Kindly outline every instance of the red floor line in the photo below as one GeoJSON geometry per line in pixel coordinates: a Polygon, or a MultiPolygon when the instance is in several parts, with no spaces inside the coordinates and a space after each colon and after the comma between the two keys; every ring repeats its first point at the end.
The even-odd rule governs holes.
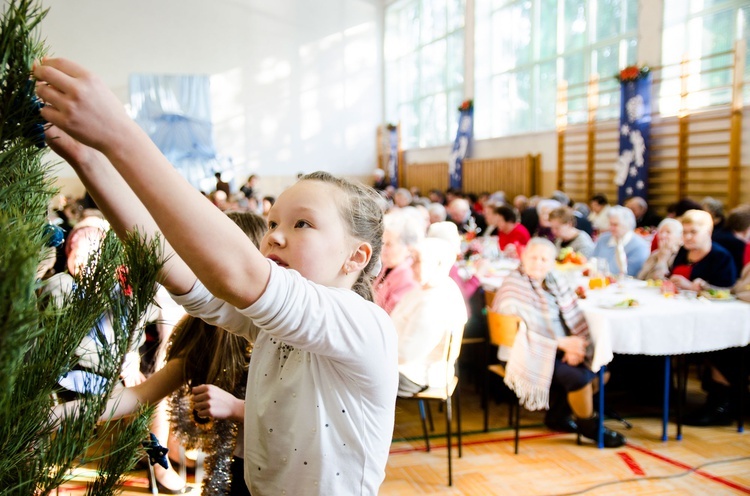
{"type": "Polygon", "coordinates": [[[750,494],[750,488],[721,477],[713,475],[702,470],[696,469],[684,463],[672,459],[642,447],[629,444],[627,444],[627,447],[658,459],[674,466],[687,470],[692,470],[695,474],[700,475],[713,481],[737,490],[746,494],[750,494]]]}
{"type": "Polygon", "coordinates": [[[619,456],[635,475],[644,476],[645,473],[641,466],[638,464],[636,460],[631,457],[628,453],[624,452],[617,452],[616,454],[619,456]]]}
{"type": "MultiPolygon", "coordinates": [[[[487,444],[512,441],[516,438],[512,435],[510,437],[506,437],[494,439],[467,441],[462,440],[462,446],[468,446],[480,444],[487,444]]],[[[520,436],[519,441],[535,439],[548,438],[566,435],[568,434],[560,432],[551,432],[547,433],[520,436]]],[[[390,454],[399,454],[420,451],[426,451],[426,446],[422,446],[420,447],[398,448],[393,448],[390,450],[390,454]]],[[[431,441],[431,449],[441,449],[447,447],[447,443],[437,444],[433,444],[431,441]]],[[[415,438],[417,441],[419,438],[415,438]]]]}

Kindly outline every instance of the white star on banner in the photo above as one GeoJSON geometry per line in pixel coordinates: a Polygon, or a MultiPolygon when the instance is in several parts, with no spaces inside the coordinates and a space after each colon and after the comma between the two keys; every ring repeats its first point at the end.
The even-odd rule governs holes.
{"type": "Polygon", "coordinates": [[[642,190],[643,189],[645,185],[644,181],[640,180],[636,182],[636,187],[638,190],[642,190]]]}
{"type": "Polygon", "coordinates": [[[627,124],[623,124],[621,127],[620,131],[623,136],[625,136],[629,134],[629,127],[627,124]]]}
{"type": "Polygon", "coordinates": [[[632,195],[633,193],[633,188],[631,187],[627,187],[626,190],[626,194],[628,195],[632,195]]]}
{"type": "Polygon", "coordinates": [[[637,169],[635,166],[631,166],[629,170],[629,175],[632,177],[636,177],[638,173],[637,169]]]}

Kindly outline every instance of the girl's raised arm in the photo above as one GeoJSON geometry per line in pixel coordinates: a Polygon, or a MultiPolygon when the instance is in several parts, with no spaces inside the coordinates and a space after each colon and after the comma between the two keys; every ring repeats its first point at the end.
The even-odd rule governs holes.
{"type": "MultiPolygon", "coordinates": [[[[134,413],[141,404],[151,405],[156,403],[180,387],[184,380],[183,368],[184,364],[181,358],[167,361],[164,367],[156,372],[145,381],[133,387],[116,390],[108,401],[107,406],[99,421],[105,421],[111,419],[117,419],[134,413]]],[[[75,413],[79,409],[80,402],[77,400],[53,406],[53,418],[60,419],[66,415],[75,413]]]]}
{"type": "MultiPolygon", "coordinates": [[[[255,302],[265,289],[271,270],[266,260],[238,227],[179,174],[142,130],[127,115],[121,103],[101,80],[73,62],[63,59],[47,59],[34,65],[33,73],[37,81],[37,95],[47,104],[41,111],[43,118],[63,130],[82,143],[101,151],[109,160],[149,212],[168,242],[213,295],[239,308],[244,308],[255,302]]],[[[115,195],[109,190],[100,192],[106,195],[115,195]]]]}
{"type": "MultiPolygon", "coordinates": [[[[156,223],[137,197],[104,155],[96,150],[78,142],[57,127],[53,126],[46,130],[45,135],[50,148],[67,161],[77,173],[83,184],[118,236],[122,239],[130,232],[135,230],[151,239],[160,233],[156,223]]],[[[162,237],[163,251],[166,261],[160,275],[159,281],[166,289],[175,294],[186,294],[194,285],[196,277],[185,263],[176,255],[171,247],[162,237]]]]}

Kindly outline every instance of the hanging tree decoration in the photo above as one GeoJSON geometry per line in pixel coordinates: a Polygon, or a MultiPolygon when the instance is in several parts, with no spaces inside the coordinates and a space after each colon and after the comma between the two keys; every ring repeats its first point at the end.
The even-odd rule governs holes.
{"type": "Polygon", "coordinates": [[[53,247],[63,241],[62,233],[47,222],[48,206],[55,192],[48,163],[44,162],[45,123],[40,114],[41,103],[34,94],[35,83],[30,80],[32,63],[46,54],[39,33],[46,11],[39,6],[39,0],[5,0],[0,20],[0,205],[0,441],[0,496],[49,494],[69,480],[70,470],[84,464],[96,464],[97,478],[88,484],[87,495],[115,495],[123,482],[123,476],[143,453],[141,443],[147,436],[151,409],[142,409],[126,422],[98,422],[118,380],[126,352],[142,328],[142,319],[156,292],[156,276],[162,264],[159,240],[144,241],[136,232],[121,243],[111,232],[75,280],[74,289],[59,299],[46,295],[47,283],[37,278],[37,269],[53,247]],[[53,398],[60,378],[77,366],[81,358],[74,352],[104,314],[112,315],[113,341],[97,350],[100,375],[106,384],[102,394],[83,394],[77,407],[59,419],[52,415],[53,398]],[[102,452],[92,449],[105,441],[109,447],[102,452]],[[127,267],[122,276],[118,279],[118,267],[127,267]]]}

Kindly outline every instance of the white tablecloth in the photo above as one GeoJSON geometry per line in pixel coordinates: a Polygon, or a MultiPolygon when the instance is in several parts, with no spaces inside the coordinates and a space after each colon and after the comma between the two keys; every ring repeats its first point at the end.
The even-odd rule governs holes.
{"type": "Polygon", "coordinates": [[[586,299],[578,301],[587,319],[595,346],[592,370],[597,371],[612,360],[614,353],[650,355],[672,355],[712,351],[747,345],[750,341],[750,304],[739,301],[710,301],[703,299],[687,299],[680,296],[665,298],[656,288],[643,288],[640,281],[625,281],[621,287],[611,285],[605,289],[588,290],[586,299]],[[639,306],[620,309],[606,308],[627,298],[634,298],[639,302],[639,306]]]}

